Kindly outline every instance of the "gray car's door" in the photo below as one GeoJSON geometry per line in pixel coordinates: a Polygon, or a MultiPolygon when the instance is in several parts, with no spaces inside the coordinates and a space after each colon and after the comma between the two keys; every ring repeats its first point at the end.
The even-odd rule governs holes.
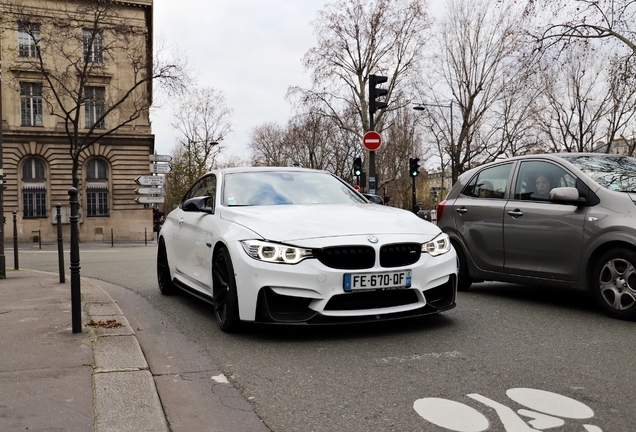
{"type": "Polygon", "coordinates": [[[580,272],[580,259],[583,237],[584,219],[587,208],[569,204],[554,203],[548,200],[534,197],[535,179],[544,172],[552,179],[552,187],[575,186],[576,178],[558,165],[545,161],[523,161],[520,166],[515,184],[514,199],[509,200],[505,206],[503,231],[505,254],[505,273],[569,281],[577,280],[580,272]]]}
{"type": "Polygon", "coordinates": [[[473,261],[476,266],[485,271],[502,272],[504,263],[503,222],[506,200],[506,191],[511,170],[512,163],[507,163],[484,169],[470,180],[462,192],[454,202],[452,206],[457,232],[462,241],[466,245],[469,256],[467,258],[473,261]]]}

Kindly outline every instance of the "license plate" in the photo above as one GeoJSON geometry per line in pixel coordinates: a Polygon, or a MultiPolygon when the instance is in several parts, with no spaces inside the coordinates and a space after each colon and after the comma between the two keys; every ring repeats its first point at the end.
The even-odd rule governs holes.
{"type": "Polygon", "coordinates": [[[350,274],[348,273],[344,275],[344,291],[364,290],[410,288],[411,282],[412,270],[402,270],[404,271],[380,273],[362,273],[350,274]]]}

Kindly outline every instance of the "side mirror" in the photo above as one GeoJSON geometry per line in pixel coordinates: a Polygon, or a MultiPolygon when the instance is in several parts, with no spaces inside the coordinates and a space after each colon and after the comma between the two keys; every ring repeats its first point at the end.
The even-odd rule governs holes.
{"type": "Polygon", "coordinates": [[[558,187],[560,188],[555,188],[550,191],[549,198],[550,201],[557,201],[561,202],[582,204],[585,202],[581,200],[578,189],[571,187],[558,187]]]}
{"type": "Polygon", "coordinates": [[[191,198],[185,201],[182,206],[182,210],[188,212],[200,212],[212,214],[214,213],[214,208],[208,204],[213,200],[213,197],[207,196],[197,197],[191,198]]]}

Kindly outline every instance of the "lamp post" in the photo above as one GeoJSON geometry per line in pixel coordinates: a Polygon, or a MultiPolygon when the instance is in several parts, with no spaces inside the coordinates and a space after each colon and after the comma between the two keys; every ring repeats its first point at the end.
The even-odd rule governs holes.
{"type": "Polygon", "coordinates": [[[434,104],[422,103],[418,103],[413,109],[418,111],[422,111],[426,109],[426,107],[431,107],[450,108],[450,139],[451,167],[451,171],[452,183],[454,184],[457,178],[456,172],[455,157],[455,149],[453,127],[453,103],[452,99],[448,105],[434,104]]]}

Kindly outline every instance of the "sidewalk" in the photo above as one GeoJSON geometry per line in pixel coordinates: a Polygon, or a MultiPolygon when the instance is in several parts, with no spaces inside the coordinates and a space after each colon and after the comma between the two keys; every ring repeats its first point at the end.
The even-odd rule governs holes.
{"type": "Polygon", "coordinates": [[[86,280],[82,280],[82,333],[72,334],[71,320],[70,281],[60,284],[58,275],[28,270],[7,270],[7,280],[0,280],[0,346],[0,430],[122,431],[126,430],[165,431],[169,430],[151,373],[132,329],[118,307],[104,291],[86,280]],[[95,322],[113,320],[123,325],[118,328],[106,328],[85,326],[91,319],[95,322]]]}
{"type": "MultiPolygon", "coordinates": [[[[7,270],[7,279],[0,281],[0,420],[0,431],[32,430],[97,431],[152,431],[213,430],[217,431],[267,430],[234,388],[228,383],[210,384],[209,365],[200,373],[200,379],[177,380],[177,375],[159,372],[154,376],[149,365],[154,357],[146,358],[136,334],[118,305],[105,290],[91,281],[81,278],[83,331],[73,335],[72,328],[70,277],[62,285],[57,274],[28,270],[7,270]]],[[[144,337],[159,347],[156,336],[145,330],[144,337]]],[[[184,345],[183,356],[193,355],[193,347],[184,345]]],[[[156,348],[149,347],[149,354],[156,356],[156,348]]],[[[180,336],[175,333],[172,340],[164,342],[172,343],[180,336]]],[[[177,363],[185,363],[187,359],[173,359],[177,363]]],[[[140,317],[132,319],[137,323],[140,317]]]]}

